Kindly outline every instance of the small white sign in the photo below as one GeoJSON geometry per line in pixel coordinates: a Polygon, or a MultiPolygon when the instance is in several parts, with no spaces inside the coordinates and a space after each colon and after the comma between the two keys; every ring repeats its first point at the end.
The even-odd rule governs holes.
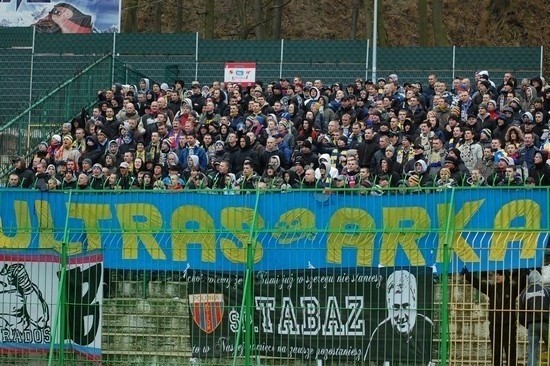
{"type": "Polygon", "coordinates": [[[226,62],[224,72],[224,82],[238,83],[242,86],[250,86],[255,84],[256,78],[256,62],[244,62],[240,63],[234,62],[226,62]]]}

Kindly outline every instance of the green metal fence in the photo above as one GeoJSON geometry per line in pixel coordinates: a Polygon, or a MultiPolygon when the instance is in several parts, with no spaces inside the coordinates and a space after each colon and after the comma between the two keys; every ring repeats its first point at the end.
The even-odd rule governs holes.
{"type": "Polygon", "coordinates": [[[126,84],[135,84],[145,75],[107,54],[97,59],[89,65],[83,68],[70,78],[17,114],[13,116],[4,124],[0,126],[0,177],[4,176],[11,167],[11,156],[18,155],[28,157],[36,148],[40,141],[49,141],[50,137],[59,131],[63,123],[72,121],[74,117],[79,117],[83,108],[89,113],[91,108],[97,101],[97,94],[99,90],[104,90],[113,84],[113,80],[126,84]]]}
{"type": "MultiPolygon", "coordinates": [[[[265,321],[271,319],[276,327],[291,326],[294,314],[298,323],[327,319],[347,327],[384,316],[388,310],[385,297],[386,281],[369,281],[373,273],[385,278],[385,267],[361,264],[353,267],[316,268],[318,251],[335,263],[343,263],[351,258],[358,263],[391,263],[399,248],[407,253],[410,265],[398,267],[416,274],[418,297],[425,296],[429,301],[418,300],[417,313],[425,315],[434,324],[424,336],[430,339],[432,365],[491,365],[489,297],[473,289],[458,267],[465,260],[484,286],[494,283],[494,278],[474,269],[475,263],[484,266],[505,256],[512,268],[508,275],[514,280],[515,269],[533,267],[523,262],[531,257],[532,263],[543,263],[544,246],[532,247],[538,239],[547,240],[550,226],[546,203],[550,198],[548,189],[490,189],[484,190],[453,189],[426,193],[399,191],[383,196],[332,191],[273,193],[261,191],[230,195],[211,191],[187,193],[153,192],[48,192],[0,190],[2,227],[0,231],[0,248],[21,252],[38,245],[41,249],[52,248],[61,253],[61,269],[70,268],[71,259],[88,249],[100,250],[104,257],[119,257],[154,264],[154,269],[131,268],[124,260],[109,260],[104,276],[102,343],[102,365],[179,365],[183,364],[234,365],[356,365],[370,364],[364,355],[325,355],[322,349],[354,350],[358,341],[372,339],[370,333],[360,337],[326,336],[328,348],[308,341],[316,336],[304,333],[305,323],[292,335],[270,335],[265,321]],[[235,334],[227,343],[213,342],[201,331],[193,312],[202,310],[200,297],[222,293],[224,302],[218,305],[223,316],[213,331],[235,334]],[[301,268],[267,272],[261,270],[262,262],[277,247],[286,248],[276,260],[283,265],[311,250],[311,263],[304,262],[301,268]],[[201,270],[193,268],[193,263],[210,262],[217,254],[231,259],[227,264],[201,270]],[[290,204],[305,194],[310,194],[311,204],[300,210],[287,210],[290,204]],[[222,357],[197,357],[196,344],[202,349],[219,347],[222,357]],[[273,310],[257,302],[280,296],[288,297],[286,307],[277,302],[273,310]],[[365,246],[376,238],[390,244],[370,253],[365,246]],[[271,343],[286,351],[286,356],[264,356],[271,343]],[[342,205],[345,196],[352,194],[355,209],[342,205]],[[268,216],[271,211],[284,212],[275,223],[268,216]],[[274,322],[285,308],[288,323],[274,322]],[[310,344],[313,354],[306,358],[302,343],[310,344]],[[332,215],[326,227],[321,224],[327,211],[332,215]],[[484,211],[483,205],[494,208],[493,215],[484,211]],[[334,298],[332,303],[321,300],[322,295],[334,298]],[[287,306],[295,298],[305,302],[287,306]],[[492,205],[504,199],[506,203],[501,207],[492,205]],[[170,243],[169,247],[157,247],[158,243],[170,243]],[[353,321],[354,308],[360,316],[353,321]],[[491,256],[471,257],[486,252],[491,256]],[[349,302],[334,305],[342,298],[349,302]],[[430,268],[439,262],[437,272],[430,268]],[[176,257],[181,265],[173,267],[176,257]],[[373,211],[382,207],[383,214],[373,211]],[[330,279],[331,274],[343,280],[330,279]],[[300,247],[305,240],[308,248],[300,247]],[[320,307],[313,306],[318,299],[320,307]]],[[[89,365],[97,363],[78,355],[70,345],[57,343],[40,355],[21,352],[0,355],[2,365],[54,364],[89,365]]],[[[69,309],[80,304],[75,299],[64,297],[70,290],[59,292],[53,324],[71,324],[76,321],[69,309]]],[[[526,362],[526,329],[518,325],[516,338],[518,363],[526,362]]],[[[49,281],[71,287],[71,273],[61,271],[49,281]]],[[[396,338],[391,338],[379,351],[401,347],[396,338]]],[[[412,354],[401,359],[400,364],[414,365],[418,359],[412,354]]],[[[29,273],[30,281],[44,279],[44,273],[29,273]]],[[[54,328],[51,332],[71,332],[70,328],[54,328]]],[[[8,296],[0,300],[5,309],[8,296]]],[[[513,310],[517,293],[512,293],[513,310]]]]}
{"type": "MultiPolygon", "coordinates": [[[[197,79],[204,83],[210,83],[215,80],[223,80],[224,62],[256,61],[257,65],[257,79],[266,82],[300,74],[305,80],[321,79],[328,84],[336,82],[347,83],[352,82],[358,77],[372,77],[372,51],[367,40],[350,41],[346,40],[323,41],[317,40],[241,41],[237,40],[201,40],[196,33],[172,34],[94,34],[85,36],[66,34],[33,34],[33,28],[2,28],[0,32],[0,78],[10,86],[10,93],[4,97],[4,102],[0,108],[0,125],[5,123],[21,111],[71,77],[78,74],[92,62],[102,56],[111,53],[119,60],[155,80],[169,83],[176,79],[183,79],[188,83],[197,79]]],[[[377,76],[386,76],[397,71],[402,81],[426,81],[428,74],[436,72],[443,81],[451,82],[455,75],[472,77],[476,70],[489,70],[493,79],[499,80],[505,71],[514,72],[518,78],[542,75],[543,48],[513,47],[508,48],[486,47],[453,47],[444,48],[423,48],[419,47],[377,48],[377,76]]]]}

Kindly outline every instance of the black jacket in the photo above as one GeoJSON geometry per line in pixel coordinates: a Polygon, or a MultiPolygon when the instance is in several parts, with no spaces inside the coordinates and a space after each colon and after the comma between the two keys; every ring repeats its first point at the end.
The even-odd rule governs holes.
{"type": "Polygon", "coordinates": [[[550,300],[550,291],[543,287],[541,274],[535,270],[529,274],[528,281],[528,287],[521,293],[519,298],[518,315],[518,319],[521,324],[527,327],[533,323],[549,322],[550,300]]]}

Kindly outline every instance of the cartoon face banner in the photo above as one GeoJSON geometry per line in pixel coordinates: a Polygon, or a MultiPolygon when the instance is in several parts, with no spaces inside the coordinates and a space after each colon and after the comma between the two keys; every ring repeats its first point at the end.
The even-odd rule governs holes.
{"type": "MultiPolygon", "coordinates": [[[[294,358],[298,359],[365,362],[370,361],[427,365],[431,360],[433,329],[433,278],[432,269],[428,267],[347,268],[291,270],[279,271],[259,271],[254,274],[252,306],[254,310],[252,327],[254,334],[253,353],[274,357],[294,358]]],[[[244,356],[244,333],[241,334],[239,344],[235,344],[239,328],[245,322],[240,311],[243,298],[244,276],[238,273],[189,271],[187,279],[191,330],[191,346],[195,357],[231,357],[235,352],[240,356],[244,356]]]]}
{"type": "MultiPolygon", "coordinates": [[[[51,251],[31,251],[27,253],[0,252],[0,292],[2,300],[0,304],[0,352],[39,352],[49,350],[54,334],[61,335],[58,330],[56,334],[53,328],[59,309],[59,280],[62,273],[61,258],[51,251]]],[[[65,318],[70,319],[65,336],[65,349],[70,348],[80,353],[86,354],[89,359],[101,359],[101,316],[103,264],[101,255],[87,255],[70,258],[65,274],[67,286],[66,298],[68,302],[65,318]]],[[[55,340],[56,345],[62,342],[55,340]]]]}
{"type": "Polygon", "coordinates": [[[109,33],[118,32],[120,28],[120,0],[96,0],[92,1],[78,0],[69,0],[64,2],[48,0],[2,0],[0,4],[0,27],[18,27],[35,26],[37,31],[41,33],[75,33],[79,34],[100,33],[109,33]]]}

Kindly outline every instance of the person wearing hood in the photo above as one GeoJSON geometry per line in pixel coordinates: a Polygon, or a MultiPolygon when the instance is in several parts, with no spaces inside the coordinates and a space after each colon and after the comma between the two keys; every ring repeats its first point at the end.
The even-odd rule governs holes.
{"type": "Polygon", "coordinates": [[[147,78],[144,78],[140,79],[137,92],[147,94],[149,91],[150,93],[150,80],[147,78]]]}
{"type": "MultiPolygon", "coordinates": [[[[179,170],[181,170],[181,166],[178,155],[176,152],[171,151],[167,153],[166,160],[164,164],[164,170],[167,171],[170,167],[174,166],[179,170]]],[[[197,166],[198,164],[198,159],[197,161],[197,166]]]]}
{"type": "Polygon", "coordinates": [[[122,156],[126,152],[135,152],[137,144],[132,133],[131,133],[129,128],[126,124],[122,124],[120,128],[120,137],[116,141],[119,148],[119,152],[122,156]]]}
{"type": "Polygon", "coordinates": [[[249,136],[243,134],[239,139],[239,143],[240,149],[231,155],[231,165],[232,167],[231,172],[235,174],[239,173],[243,168],[244,163],[247,159],[251,161],[256,170],[258,166],[258,155],[253,149],[251,145],[249,136]]]}
{"type": "Polygon", "coordinates": [[[547,346],[549,345],[550,291],[543,286],[542,279],[542,275],[536,270],[532,270],[528,276],[528,284],[526,289],[520,294],[518,307],[519,311],[518,317],[519,323],[527,328],[528,349],[527,354],[528,354],[526,366],[539,366],[539,360],[540,342],[541,336],[547,346]]]}
{"type": "Polygon", "coordinates": [[[315,171],[315,176],[317,179],[321,179],[321,172],[319,167],[322,165],[325,165],[327,173],[329,177],[334,178],[339,175],[339,172],[337,168],[331,165],[332,160],[329,154],[328,153],[324,153],[319,156],[318,160],[319,166],[315,171]],[[325,163],[329,163],[328,168],[325,163]]]}
{"type": "Polygon", "coordinates": [[[506,133],[508,130],[510,126],[510,120],[506,114],[502,113],[500,113],[497,118],[496,121],[497,127],[493,130],[492,134],[493,138],[497,138],[503,141],[504,141],[506,137],[506,133]]]}
{"type": "Polygon", "coordinates": [[[543,150],[537,150],[534,154],[533,162],[533,166],[529,170],[529,177],[533,178],[536,186],[550,186],[550,166],[547,162],[547,152],[543,150]]]}
{"type": "Polygon", "coordinates": [[[380,159],[378,164],[373,171],[373,183],[378,184],[382,177],[386,177],[384,178],[388,180],[390,187],[397,187],[401,178],[400,174],[396,172],[393,165],[393,161],[390,158],[384,157],[380,159]]]}
{"type": "Polygon", "coordinates": [[[101,156],[101,150],[96,136],[87,136],[86,139],[86,149],[80,156],[77,160],[80,166],[81,166],[83,159],[91,159],[92,165],[100,162],[101,156]]]}
{"type": "Polygon", "coordinates": [[[309,89],[309,98],[306,99],[304,103],[304,107],[305,111],[307,111],[311,110],[313,105],[318,101],[321,96],[321,94],[318,88],[314,87],[308,87],[309,89]]]}
{"type": "Polygon", "coordinates": [[[327,96],[321,95],[315,103],[312,103],[311,110],[314,114],[314,128],[320,132],[324,134],[328,133],[328,126],[330,121],[336,119],[335,112],[329,106],[329,100],[327,96]]]}

